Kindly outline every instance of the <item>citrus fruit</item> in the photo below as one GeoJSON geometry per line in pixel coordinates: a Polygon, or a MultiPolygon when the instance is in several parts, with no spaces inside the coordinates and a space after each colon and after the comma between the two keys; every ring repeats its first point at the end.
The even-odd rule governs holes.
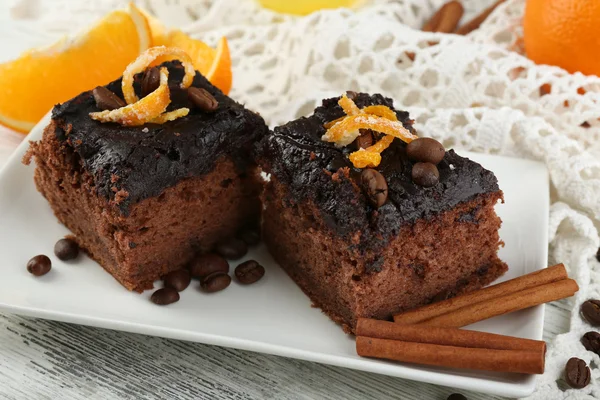
{"type": "Polygon", "coordinates": [[[232,82],[231,60],[229,50],[228,43],[226,38],[221,38],[216,49],[209,46],[205,43],[201,41],[193,39],[180,30],[173,30],[168,32],[165,39],[165,45],[168,47],[174,47],[184,50],[190,57],[195,68],[203,75],[214,85],[220,89],[223,93],[228,94],[231,88],[232,82]]]}
{"type": "Polygon", "coordinates": [[[600,53],[600,40],[598,40],[598,26],[600,26],[600,1],[562,0],[527,0],[523,22],[525,51],[528,57],[536,63],[555,65],[563,68],[571,73],[579,71],[585,74],[591,74],[600,75],[600,57],[596,56],[600,53]]]}
{"type": "Polygon", "coordinates": [[[278,0],[258,0],[262,5],[275,11],[283,13],[287,13],[301,15],[305,15],[321,9],[327,9],[343,7],[353,7],[357,2],[357,0],[306,0],[300,1],[278,0]]]}
{"type": "Polygon", "coordinates": [[[27,132],[36,124],[53,105],[67,100],[84,91],[109,82],[119,77],[128,64],[150,46],[150,33],[146,18],[133,6],[128,10],[117,10],[110,13],[84,33],[74,38],[65,38],[49,47],[26,52],[17,59],[0,65],[0,85],[3,89],[3,94],[0,98],[0,124],[22,132],[27,132]]]}

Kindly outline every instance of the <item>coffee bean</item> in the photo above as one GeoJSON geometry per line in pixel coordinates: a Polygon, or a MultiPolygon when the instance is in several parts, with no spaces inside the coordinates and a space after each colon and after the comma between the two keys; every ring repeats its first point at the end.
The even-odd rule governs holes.
{"type": "Polygon", "coordinates": [[[57,241],[54,247],[54,254],[61,260],[65,261],[74,259],[78,256],[79,252],[79,247],[77,243],[72,239],[64,238],[57,241]]]}
{"type": "Polygon", "coordinates": [[[206,90],[202,88],[190,87],[188,90],[188,98],[195,106],[201,110],[209,112],[214,111],[218,108],[218,103],[214,96],[206,90]]]}
{"type": "Polygon", "coordinates": [[[346,98],[347,96],[350,100],[354,100],[358,97],[358,93],[355,91],[348,90],[347,92],[346,90],[346,98]]]}
{"type": "Polygon", "coordinates": [[[256,227],[246,227],[239,232],[237,236],[247,244],[247,245],[252,246],[259,244],[261,240],[260,228],[256,227]]]}
{"type": "Polygon", "coordinates": [[[598,332],[591,331],[586,333],[582,336],[581,341],[586,350],[591,351],[599,355],[600,355],[600,333],[598,332]]]}
{"type": "Polygon", "coordinates": [[[172,288],[180,292],[186,289],[190,283],[191,279],[190,271],[183,269],[178,270],[172,271],[165,276],[163,280],[165,287],[172,288]]]}
{"type": "Polygon", "coordinates": [[[156,291],[152,294],[150,300],[154,303],[158,305],[167,305],[179,301],[180,297],[178,291],[173,288],[166,287],[156,291]]]}
{"type": "Polygon", "coordinates": [[[242,258],[247,252],[248,248],[246,244],[243,240],[236,238],[228,238],[230,239],[223,240],[217,243],[215,247],[215,251],[222,256],[228,259],[235,260],[242,258]]]}
{"type": "Polygon", "coordinates": [[[360,129],[360,134],[362,134],[355,139],[355,143],[356,149],[364,149],[371,146],[372,145],[374,140],[373,135],[373,133],[368,129],[360,129]]]}
{"type": "Polygon", "coordinates": [[[254,260],[249,260],[237,266],[235,270],[235,275],[239,282],[243,284],[251,284],[256,282],[261,279],[265,275],[265,271],[264,267],[254,260]]]}
{"type": "Polygon", "coordinates": [[[157,66],[147,69],[144,72],[141,85],[142,95],[144,97],[156,90],[160,84],[160,72],[157,66]]]}
{"type": "Polygon", "coordinates": [[[596,326],[600,326],[600,300],[588,300],[582,304],[580,310],[581,314],[591,325],[596,326]]]}
{"type": "Polygon", "coordinates": [[[565,370],[565,380],[572,388],[579,389],[583,388],[589,384],[591,376],[590,370],[585,361],[575,357],[569,359],[566,365],[565,370]]]}
{"type": "Polygon", "coordinates": [[[226,259],[217,254],[213,253],[208,253],[196,257],[192,261],[190,265],[190,272],[193,277],[198,278],[203,278],[211,274],[216,272],[227,273],[229,272],[229,265],[226,259]]]}
{"type": "Polygon", "coordinates": [[[446,399],[449,400],[468,400],[467,397],[461,394],[457,393],[453,393],[446,399]]]}
{"type": "Polygon", "coordinates": [[[37,255],[29,260],[27,264],[27,268],[28,272],[29,272],[35,276],[41,276],[47,274],[51,269],[51,260],[47,256],[43,255],[37,255]]]}
{"type": "Polygon", "coordinates": [[[99,108],[102,110],[111,110],[123,107],[127,104],[115,94],[108,89],[102,86],[97,86],[92,92],[94,98],[97,106],[99,108]]]}
{"type": "Polygon", "coordinates": [[[229,286],[231,282],[231,278],[228,274],[220,272],[216,272],[207,276],[201,280],[200,285],[201,289],[206,292],[211,293],[223,290],[229,286]]]}
{"type": "Polygon", "coordinates": [[[382,174],[373,169],[364,169],[361,174],[361,183],[371,204],[376,208],[380,207],[386,202],[388,193],[388,186],[386,181],[382,174]]]}
{"type": "Polygon", "coordinates": [[[415,184],[425,187],[431,187],[437,184],[439,180],[439,172],[437,168],[434,164],[430,163],[419,162],[414,164],[412,170],[412,179],[415,184]]]}
{"type": "Polygon", "coordinates": [[[438,164],[443,159],[445,152],[443,145],[433,138],[422,137],[414,140],[407,145],[406,152],[409,159],[416,162],[426,162],[434,164],[438,164]]]}

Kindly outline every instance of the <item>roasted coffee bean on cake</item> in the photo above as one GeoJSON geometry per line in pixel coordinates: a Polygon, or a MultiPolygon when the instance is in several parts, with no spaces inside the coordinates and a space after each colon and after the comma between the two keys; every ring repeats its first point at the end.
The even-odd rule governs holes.
{"type": "MultiPolygon", "coordinates": [[[[91,119],[91,115],[125,106],[121,79],[94,90],[85,92],[54,108],[51,121],[40,142],[32,143],[26,163],[33,157],[36,165],[35,182],[38,189],[47,199],[59,220],[71,230],[80,246],[128,289],[137,291],[152,288],[153,281],[184,266],[196,253],[208,251],[219,241],[234,236],[241,227],[257,223],[260,217],[260,178],[253,157],[253,148],[268,130],[263,119],[225,95],[196,71],[190,88],[182,88],[184,78],[189,71],[177,60],[162,65],[168,73],[170,103],[166,111],[189,109],[189,114],[172,116],[135,126],[91,119]]],[[[150,79],[154,71],[135,75],[133,86],[137,97],[142,98],[158,88],[159,83],[150,79]]]]}
{"type": "Polygon", "coordinates": [[[274,129],[259,145],[259,165],[271,176],[263,192],[263,237],[273,257],[316,305],[348,331],[353,331],[358,317],[390,319],[392,314],[486,285],[503,274],[508,268],[496,255],[501,242],[498,231],[502,222],[493,209],[503,198],[496,177],[481,165],[444,148],[433,139],[418,139],[407,112],[394,109],[392,100],[379,95],[349,92],[341,98],[325,99],[310,117],[297,119],[274,129]]]}

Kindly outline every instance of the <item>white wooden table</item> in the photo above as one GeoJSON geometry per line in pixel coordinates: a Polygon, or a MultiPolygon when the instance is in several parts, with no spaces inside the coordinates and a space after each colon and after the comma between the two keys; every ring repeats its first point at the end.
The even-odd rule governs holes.
{"type": "MultiPolygon", "coordinates": [[[[279,357],[199,344],[126,333],[5,314],[0,314],[0,399],[357,399],[400,399],[443,400],[456,390],[406,380],[279,357]]],[[[0,62],[15,56],[20,52],[41,40],[26,28],[9,24],[3,0],[0,5],[0,62]]],[[[548,341],[557,334],[568,331],[569,311],[565,301],[547,305],[544,338],[548,341]]],[[[24,136],[0,127],[0,168],[24,136]]],[[[469,399],[488,400],[501,398],[493,396],[462,391],[469,399]]]]}

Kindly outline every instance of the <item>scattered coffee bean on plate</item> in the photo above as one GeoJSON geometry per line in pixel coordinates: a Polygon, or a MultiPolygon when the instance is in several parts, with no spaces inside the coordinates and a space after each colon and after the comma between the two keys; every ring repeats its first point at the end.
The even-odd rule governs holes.
{"type": "Polygon", "coordinates": [[[260,227],[246,227],[239,232],[237,236],[242,240],[248,245],[251,246],[259,244],[261,239],[260,227]]]}
{"type": "Polygon", "coordinates": [[[51,269],[51,260],[47,256],[43,255],[37,255],[29,260],[27,264],[27,268],[28,272],[29,272],[35,276],[41,276],[47,274],[51,269]]]}
{"type": "Polygon", "coordinates": [[[188,97],[191,102],[198,108],[203,111],[215,111],[218,107],[218,102],[213,95],[203,88],[189,87],[188,90],[188,97]]]}
{"type": "Polygon", "coordinates": [[[97,86],[92,92],[94,98],[97,106],[99,108],[102,110],[111,110],[123,107],[127,104],[115,94],[108,89],[102,86],[97,86]]]}
{"type": "Polygon", "coordinates": [[[178,291],[174,289],[169,287],[165,287],[156,291],[152,294],[150,299],[154,303],[158,305],[167,305],[179,301],[180,297],[178,291]]]}
{"type": "Polygon", "coordinates": [[[238,281],[243,284],[251,284],[256,282],[262,278],[265,274],[265,270],[263,266],[254,260],[249,260],[237,266],[235,270],[235,275],[238,281]]]}
{"type": "Polygon", "coordinates": [[[215,247],[215,251],[222,256],[228,259],[235,260],[239,259],[244,256],[248,252],[248,248],[245,242],[238,238],[233,237],[228,239],[218,242],[215,247]]]}
{"type": "Polygon", "coordinates": [[[142,95],[144,97],[156,90],[160,84],[160,72],[158,67],[153,67],[148,69],[144,72],[141,85],[142,95]]]}
{"type": "Polygon", "coordinates": [[[468,400],[467,397],[461,394],[457,393],[453,393],[446,399],[449,400],[468,400]]]}
{"type": "Polygon", "coordinates": [[[418,162],[413,165],[412,172],[412,179],[415,184],[425,187],[431,187],[437,184],[439,180],[439,172],[437,168],[434,164],[426,162],[418,162]]]}
{"type": "Polygon", "coordinates": [[[220,272],[216,272],[207,276],[201,280],[200,286],[202,290],[206,292],[211,293],[223,290],[229,286],[231,282],[231,278],[228,274],[220,272]]]}
{"type": "Polygon", "coordinates": [[[388,189],[387,183],[383,175],[376,170],[372,169],[364,169],[361,173],[361,182],[369,201],[374,207],[379,208],[387,201],[388,189]]]}
{"type": "Polygon", "coordinates": [[[54,249],[54,254],[61,260],[65,261],[74,259],[78,256],[79,252],[79,246],[73,239],[63,238],[56,242],[54,249]]]}
{"type": "Polygon", "coordinates": [[[191,279],[191,276],[189,271],[185,269],[180,269],[178,270],[172,271],[165,276],[163,280],[165,287],[172,288],[180,292],[186,289],[190,283],[191,279]]]}
{"type": "Polygon", "coordinates": [[[215,272],[228,273],[229,271],[229,265],[226,259],[219,255],[214,253],[208,253],[195,257],[190,264],[190,272],[193,277],[198,278],[202,278],[207,276],[215,272]]]}
{"type": "Polygon", "coordinates": [[[579,389],[583,388],[589,384],[591,378],[591,374],[590,370],[585,361],[575,357],[569,359],[566,365],[565,370],[565,380],[572,388],[579,389]]]}
{"type": "Polygon", "coordinates": [[[581,306],[580,310],[581,314],[591,325],[596,326],[600,326],[600,300],[589,300],[584,302],[581,306]]]}
{"type": "Polygon", "coordinates": [[[586,333],[582,336],[581,341],[586,350],[591,351],[599,355],[600,355],[600,333],[598,332],[591,331],[586,333]]]}
{"type": "Polygon", "coordinates": [[[443,158],[445,154],[445,150],[442,144],[433,138],[422,137],[411,141],[406,147],[406,154],[411,161],[420,162],[426,162],[434,164],[438,164],[443,158]]]}

